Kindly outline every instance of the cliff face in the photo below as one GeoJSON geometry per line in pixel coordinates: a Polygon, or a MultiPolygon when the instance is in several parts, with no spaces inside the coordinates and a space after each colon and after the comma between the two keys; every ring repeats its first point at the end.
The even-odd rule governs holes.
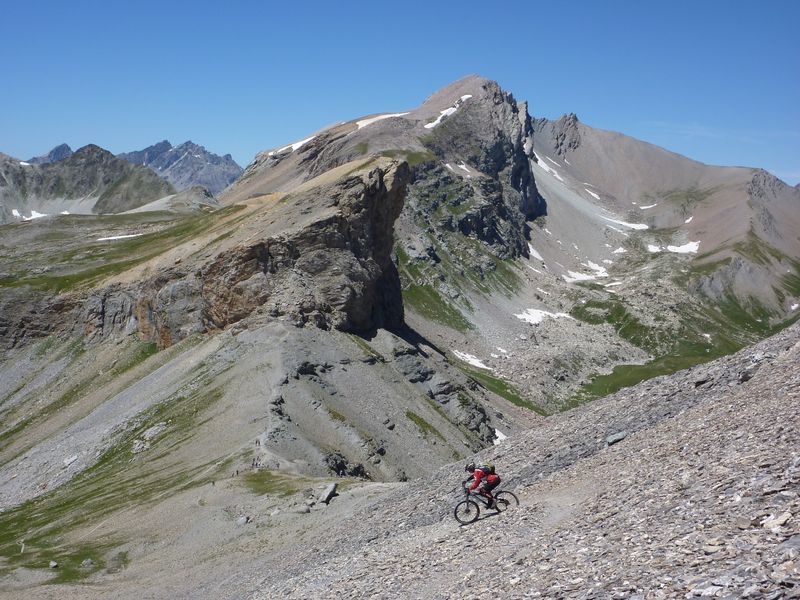
{"type": "MultiPolygon", "coordinates": [[[[385,163],[321,189],[302,193],[290,200],[297,205],[316,204],[320,217],[302,228],[282,235],[251,240],[250,244],[227,250],[194,272],[166,272],[145,282],[138,291],[133,314],[143,335],[165,346],[193,332],[224,328],[258,310],[272,317],[288,317],[298,325],[311,323],[319,327],[358,331],[379,327],[396,327],[402,323],[403,314],[397,272],[390,258],[393,239],[393,225],[402,207],[408,173],[407,166],[385,163]]],[[[116,317],[112,320],[118,323],[124,320],[116,317]]]]}

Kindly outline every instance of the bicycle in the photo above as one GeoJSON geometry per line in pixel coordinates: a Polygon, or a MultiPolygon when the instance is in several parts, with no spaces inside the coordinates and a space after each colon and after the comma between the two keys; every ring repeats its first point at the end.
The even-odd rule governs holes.
{"type": "MultiPolygon", "coordinates": [[[[463,525],[469,524],[474,522],[480,517],[480,505],[483,505],[486,509],[490,508],[489,503],[479,494],[470,491],[466,486],[462,486],[465,494],[465,499],[460,502],[455,506],[454,513],[455,519],[463,525]],[[474,498],[480,499],[477,502],[474,498]]],[[[494,510],[498,513],[503,512],[512,506],[519,506],[519,501],[515,494],[507,490],[499,490],[493,493],[494,503],[494,510]]]]}

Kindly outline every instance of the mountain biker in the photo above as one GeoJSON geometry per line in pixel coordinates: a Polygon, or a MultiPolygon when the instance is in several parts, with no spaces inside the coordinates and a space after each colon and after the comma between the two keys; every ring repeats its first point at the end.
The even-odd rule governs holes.
{"type": "Polygon", "coordinates": [[[481,465],[476,466],[475,462],[470,462],[465,467],[465,471],[472,475],[462,482],[464,486],[470,479],[474,479],[472,484],[469,488],[469,491],[477,490],[479,494],[487,499],[487,508],[494,508],[494,499],[490,491],[494,489],[501,483],[501,478],[494,473],[494,468],[492,467],[481,465]]]}

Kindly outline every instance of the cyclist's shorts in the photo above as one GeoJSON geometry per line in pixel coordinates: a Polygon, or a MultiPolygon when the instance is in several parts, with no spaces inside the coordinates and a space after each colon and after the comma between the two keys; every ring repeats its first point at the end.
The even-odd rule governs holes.
{"type": "Polygon", "coordinates": [[[501,481],[499,477],[495,476],[492,481],[487,480],[482,483],[482,489],[487,491],[491,491],[500,485],[501,481]]]}

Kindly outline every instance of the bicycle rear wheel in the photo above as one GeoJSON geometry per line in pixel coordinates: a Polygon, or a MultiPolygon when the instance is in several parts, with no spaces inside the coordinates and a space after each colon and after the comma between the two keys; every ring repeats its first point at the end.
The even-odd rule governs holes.
{"type": "Polygon", "coordinates": [[[480,513],[479,505],[474,500],[464,500],[456,505],[454,511],[454,515],[457,521],[462,524],[468,524],[477,520],[480,513]]]}
{"type": "Polygon", "coordinates": [[[510,491],[503,490],[494,494],[495,502],[495,509],[499,512],[503,512],[510,507],[519,506],[519,499],[510,491]]]}

